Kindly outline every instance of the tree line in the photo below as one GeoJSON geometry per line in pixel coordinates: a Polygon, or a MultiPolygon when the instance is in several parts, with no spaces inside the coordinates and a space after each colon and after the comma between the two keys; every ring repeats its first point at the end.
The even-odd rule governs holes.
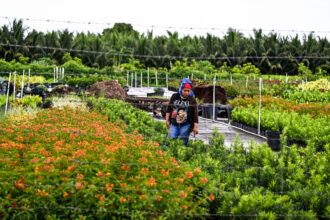
{"type": "Polygon", "coordinates": [[[133,29],[132,25],[123,23],[117,23],[111,28],[104,29],[102,33],[70,32],[68,29],[48,32],[40,32],[34,29],[30,30],[24,25],[22,20],[14,20],[11,24],[3,25],[0,30],[0,58],[9,61],[23,56],[29,57],[31,62],[46,57],[50,58],[54,64],[64,64],[63,58],[67,51],[57,49],[37,48],[41,47],[48,47],[102,52],[106,53],[88,53],[71,51],[70,55],[81,59],[83,64],[91,67],[102,68],[106,66],[117,66],[137,57],[129,56],[114,55],[112,53],[151,56],[155,57],[138,57],[139,62],[145,67],[169,68],[176,59],[171,56],[208,58],[211,63],[217,67],[221,66],[226,62],[230,67],[250,62],[260,69],[263,74],[298,74],[299,63],[303,63],[315,73],[321,68],[330,74],[330,44],[327,38],[316,37],[313,33],[305,35],[300,39],[298,35],[294,37],[284,36],[273,32],[266,35],[260,30],[254,30],[252,35],[247,37],[237,30],[229,28],[226,34],[222,38],[209,34],[202,36],[189,36],[179,37],[179,33],[167,31],[167,36],[154,36],[153,32],[140,33],[133,29]],[[304,56],[321,57],[329,57],[325,59],[303,58],[304,56]],[[8,46],[2,44],[10,44],[23,45],[23,47],[8,46]],[[271,57],[285,57],[277,60],[271,57]],[[224,59],[216,59],[220,57],[224,59]]]}

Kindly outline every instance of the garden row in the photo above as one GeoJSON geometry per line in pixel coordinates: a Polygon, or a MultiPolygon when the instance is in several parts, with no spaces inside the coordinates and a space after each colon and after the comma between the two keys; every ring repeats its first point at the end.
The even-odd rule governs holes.
{"type": "Polygon", "coordinates": [[[190,141],[188,147],[184,147],[179,141],[166,140],[167,131],[164,124],[155,121],[144,112],[119,101],[91,98],[89,104],[100,111],[104,110],[104,114],[108,116],[109,120],[120,120],[126,124],[128,129],[137,129],[148,138],[158,141],[167,154],[176,158],[181,163],[191,168],[200,167],[206,172],[209,185],[204,189],[213,194],[215,199],[208,205],[208,213],[220,217],[256,217],[270,219],[278,217],[283,218],[323,218],[330,215],[328,202],[329,190],[327,183],[329,179],[329,144],[325,143],[323,152],[316,152],[315,144],[309,144],[306,148],[284,147],[277,155],[266,145],[258,145],[252,142],[248,149],[244,149],[243,144],[237,140],[228,149],[224,144],[224,136],[215,131],[210,137],[209,146],[201,141],[190,141]]]}

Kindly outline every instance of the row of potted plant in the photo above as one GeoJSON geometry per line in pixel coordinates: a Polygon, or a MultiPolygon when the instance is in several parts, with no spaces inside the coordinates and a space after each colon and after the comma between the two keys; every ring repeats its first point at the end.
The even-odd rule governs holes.
{"type": "MultiPolygon", "coordinates": [[[[309,142],[315,144],[319,149],[323,149],[326,144],[328,143],[330,131],[330,125],[327,117],[322,118],[314,118],[310,115],[306,114],[299,114],[295,112],[287,112],[277,111],[266,109],[262,109],[260,116],[260,125],[262,130],[267,130],[280,131],[283,133],[283,137],[294,140],[301,141],[305,143],[309,142]]],[[[236,107],[232,112],[232,120],[238,122],[257,128],[258,126],[258,108],[250,107],[236,107]]]]}
{"type": "MultiPolygon", "coordinates": [[[[313,118],[322,117],[327,117],[330,113],[330,108],[329,104],[325,103],[296,103],[295,101],[289,100],[283,98],[279,98],[266,95],[261,95],[261,109],[267,109],[277,111],[292,112],[296,112],[300,114],[310,114],[313,118]]],[[[259,106],[259,95],[251,97],[239,97],[229,101],[229,104],[236,107],[255,107],[255,108],[259,106]]]]}

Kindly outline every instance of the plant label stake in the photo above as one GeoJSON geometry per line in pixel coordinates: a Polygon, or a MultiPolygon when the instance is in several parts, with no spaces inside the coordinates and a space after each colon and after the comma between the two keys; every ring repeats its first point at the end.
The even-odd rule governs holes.
{"type": "Polygon", "coordinates": [[[255,79],[255,73],[254,75],[254,81],[255,79]]]}
{"type": "Polygon", "coordinates": [[[230,82],[232,86],[232,75],[230,73],[230,82]]]}
{"type": "Polygon", "coordinates": [[[247,75],[246,80],[246,89],[248,86],[248,79],[249,79],[247,75]]]}
{"type": "Polygon", "coordinates": [[[14,90],[16,90],[15,85],[16,87],[16,72],[14,72],[14,79],[13,92],[13,100],[15,100],[15,95],[16,91],[14,90]]]}
{"type": "Polygon", "coordinates": [[[129,86],[129,71],[127,71],[127,86],[129,86]]]}
{"type": "Polygon", "coordinates": [[[131,76],[131,86],[133,89],[133,83],[134,77],[134,73],[132,71],[131,76]]]}
{"type": "Polygon", "coordinates": [[[215,121],[215,90],[216,78],[216,74],[213,79],[213,121],[215,121]]]}
{"type": "Polygon", "coordinates": [[[141,83],[141,89],[142,87],[143,79],[142,75],[143,77],[142,71],[141,73],[141,81],[140,79],[141,83]]]}
{"type": "Polygon", "coordinates": [[[64,72],[65,74],[64,70],[64,66],[62,69],[62,82],[64,78],[64,72]]]}
{"type": "Polygon", "coordinates": [[[58,72],[58,66],[56,66],[56,82],[58,82],[58,74],[59,70],[58,72]]]}
{"type": "Polygon", "coordinates": [[[7,90],[6,102],[5,107],[5,116],[7,113],[9,99],[9,94],[10,86],[11,76],[11,72],[10,72],[8,81],[7,90]]]}
{"type": "Polygon", "coordinates": [[[261,93],[262,83],[262,79],[260,76],[259,81],[259,103],[258,118],[258,135],[260,135],[260,124],[261,108],[261,93]]]}
{"type": "Polygon", "coordinates": [[[54,67],[54,76],[53,81],[55,84],[56,71],[55,65],[54,67]]]}
{"type": "Polygon", "coordinates": [[[285,81],[287,85],[288,82],[288,74],[286,72],[286,78],[285,81]]]}
{"type": "Polygon", "coordinates": [[[166,72],[166,87],[168,91],[168,74],[166,72]]]}
{"type": "Polygon", "coordinates": [[[296,77],[296,83],[298,80],[296,75],[296,77]]]}
{"type": "Polygon", "coordinates": [[[24,84],[24,80],[25,70],[23,70],[22,84],[21,93],[21,100],[23,98],[23,94],[24,84]]]}
{"type": "Polygon", "coordinates": [[[149,89],[149,68],[148,66],[147,75],[147,81],[148,91],[149,89]]]}
{"type": "Polygon", "coordinates": [[[206,79],[206,74],[204,74],[204,82],[206,79]]]}
{"type": "Polygon", "coordinates": [[[157,70],[155,73],[156,87],[158,87],[158,83],[157,74],[157,70]]]}
{"type": "Polygon", "coordinates": [[[30,69],[29,67],[28,74],[28,87],[30,90],[30,69]]]}

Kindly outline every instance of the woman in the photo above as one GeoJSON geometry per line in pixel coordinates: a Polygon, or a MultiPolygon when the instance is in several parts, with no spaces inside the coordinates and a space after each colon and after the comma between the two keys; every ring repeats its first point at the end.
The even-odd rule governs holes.
{"type": "Polygon", "coordinates": [[[196,99],[193,97],[194,93],[192,91],[192,83],[185,77],[181,82],[181,84],[179,89],[179,93],[173,94],[171,98],[167,109],[166,116],[166,125],[169,130],[168,137],[175,139],[179,137],[184,142],[185,146],[187,146],[190,134],[193,130],[194,135],[198,134],[198,108],[196,99]]]}

